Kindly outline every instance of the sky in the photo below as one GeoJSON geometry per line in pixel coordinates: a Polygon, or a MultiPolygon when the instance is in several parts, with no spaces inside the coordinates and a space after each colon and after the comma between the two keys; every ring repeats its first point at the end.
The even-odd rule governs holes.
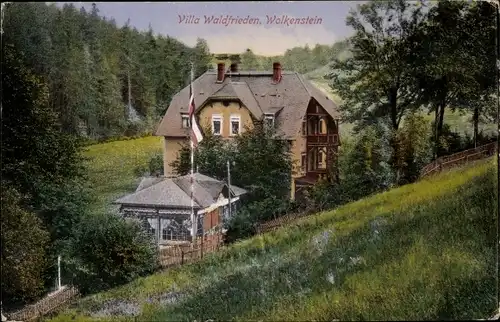
{"type": "MultiPolygon", "coordinates": [[[[173,37],[190,46],[194,46],[197,38],[206,39],[212,53],[240,53],[249,48],[256,54],[265,55],[279,55],[291,48],[308,44],[311,48],[316,44],[331,44],[350,35],[352,30],[345,25],[345,19],[351,8],[355,8],[359,2],[353,1],[343,1],[329,2],[325,1],[311,2],[307,1],[271,2],[252,2],[96,2],[102,16],[113,17],[120,27],[129,19],[131,24],[140,30],[147,30],[150,24],[156,33],[173,37]],[[215,18],[222,16],[228,17],[227,21],[219,19],[217,24],[215,18]],[[292,19],[302,19],[300,24],[295,24],[292,19]],[[232,18],[235,23],[230,23],[232,18]]],[[[73,2],[78,7],[91,8],[91,2],[73,2]]]]}

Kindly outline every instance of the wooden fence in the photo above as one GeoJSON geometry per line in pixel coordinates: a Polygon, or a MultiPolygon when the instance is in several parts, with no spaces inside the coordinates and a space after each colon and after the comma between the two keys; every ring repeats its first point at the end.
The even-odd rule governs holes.
{"type": "MultiPolygon", "coordinates": [[[[437,159],[423,168],[420,176],[421,178],[454,166],[485,158],[494,154],[498,147],[497,142],[486,144],[476,148],[467,150],[447,156],[442,157],[437,159]]],[[[314,212],[307,212],[290,214],[259,224],[256,228],[257,233],[260,234],[278,229],[283,226],[288,225],[299,219],[313,214],[314,212]]]]}
{"type": "Polygon", "coordinates": [[[261,223],[257,225],[256,230],[257,234],[261,234],[267,232],[275,230],[285,225],[287,225],[301,218],[306,217],[313,214],[312,212],[302,212],[300,213],[294,213],[288,214],[284,216],[276,218],[272,220],[261,223]]]}
{"type": "Polygon", "coordinates": [[[455,166],[460,165],[476,160],[482,159],[490,156],[494,154],[498,147],[497,142],[493,142],[491,143],[450,155],[441,157],[427,165],[421,170],[420,175],[421,178],[437,173],[441,171],[455,166]]]}
{"type": "Polygon", "coordinates": [[[43,316],[52,312],[60,308],[65,304],[67,304],[72,300],[80,294],[77,289],[69,286],[65,286],[62,290],[55,293],[47,296],[39,301],[31,305],[29,305],[18,311],[4,314],[9,320],[22,321],[32,321],[43,316]]]}
{"type": "Polygon", "coordinates": [[[166,246],[160,249],[159,254],[159,260],[162,268],[167,268],[201,260],[205,254],[214,252],[220,249],[224,241],[224,236],[221,232],[213,235],[208,235],[198,239],[194,243],[188,242],[186,244],[171,246],[166,246]]]}
{"type": "MultiPolygon", "coordinates": [[[[202,259],[204,255],[219,250],[223,243],[225,236],[221,233],[208,235],[203,238],[199,238],[195,243],[189,243],[173,246],[169,246],[160,249],[159,259],[162,268],[166,268],[197,261],[202,259]]],[[[79,295],[78,291],[75,287],[65,286],[62,290],[49,295],[34,304],[27,306],[18,311],[3,314],[10,320],[19,321],[32,321],[53,312],[68,303],[79,295]]]]}

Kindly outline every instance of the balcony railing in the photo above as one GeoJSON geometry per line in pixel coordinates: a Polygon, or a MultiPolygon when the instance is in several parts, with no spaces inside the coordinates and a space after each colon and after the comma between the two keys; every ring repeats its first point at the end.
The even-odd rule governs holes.
{"type": "Polygon", "coordinates": [[[317,134],[315,135],[308,135],[307,138],[307,142],[308,144],[317,145],[338,144],[338,135],[336,134],[317,134]]]}

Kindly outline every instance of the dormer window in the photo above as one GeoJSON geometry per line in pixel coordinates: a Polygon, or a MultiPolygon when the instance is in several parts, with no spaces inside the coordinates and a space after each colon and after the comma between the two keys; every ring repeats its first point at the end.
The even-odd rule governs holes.
{"type": "Polygon", "coordinates": [[[181,115],[182,121],[182,128],[190,128],[190,124],[189,115],[187,114],[183,114],[181,115]]]}
{"type": "Polygon", "coordinates": [[[264,122],[265,120],[265,126],[270,129],[273,128],[274,128],[274,124],[275,118],[273,114],[266,114],[265,117],[264,122]]]}

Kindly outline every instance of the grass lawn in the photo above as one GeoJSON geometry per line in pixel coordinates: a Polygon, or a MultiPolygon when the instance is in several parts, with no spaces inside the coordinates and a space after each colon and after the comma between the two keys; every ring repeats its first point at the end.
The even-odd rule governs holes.
{"type": "MultiPolygon", "coordinates": [[[[367,320],[420,320],[475,319],[489,317],[497,309],[497,188],[496,160],[490,158],[465,167],[451,170],[429,179],[382,193],[309,218],[304,218],[294,225],[237,243],[218,253],[208,255],[200,262],[139,279],[127,285],[80,300],[76,306],[55,317],[50,321],[91,321],[103,318],[108,321],[205,321],[209,319],[244,321],[367,320]]],[[[125,181],[116,180],[115,186],[125,185],[125,181]]]]}
{"type": "Polygon", "coordinates": [[[134,170],[138,165],[147,164],[152,156],[157,152],[161,152],[161,138],[152,136],[132,140],[120,141],[93,145],[85,148],[84,155],[89,158],[88,165],[88,172],[93,191],[98,199],[94,210],[99,211],[109,209],[110,203],[125,194],[135,191],[139,180],[134,174],[134,170]]]}

